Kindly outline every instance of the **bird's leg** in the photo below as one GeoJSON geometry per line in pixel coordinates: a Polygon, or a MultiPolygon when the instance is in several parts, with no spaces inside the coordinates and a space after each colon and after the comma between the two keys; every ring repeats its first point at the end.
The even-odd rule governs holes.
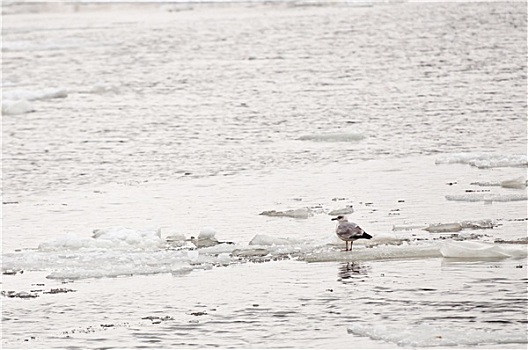
{"type": "Polygon", "coordinates": [[[345,251],[348,251],[348,241],[345,241],[345,245],[346,245],[345,251]]]}
{"type": "Polygon", "coordinates": [[[350,251],[352,251],[353,240],[352,242],[351,240],[350,251]]]}

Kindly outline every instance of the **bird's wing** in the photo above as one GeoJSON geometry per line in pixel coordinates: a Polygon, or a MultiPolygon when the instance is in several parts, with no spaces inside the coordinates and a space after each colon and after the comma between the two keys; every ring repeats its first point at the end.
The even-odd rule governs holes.
{"type": "Polygon", "coordinates": [[[338,236],[342,236],[346,237],[351,238],[362,235],[363,231],[359,226],[354,223],[348,222],[344,222],[346,223],[341,223],[337,228],[336,232],[338,236]]]}

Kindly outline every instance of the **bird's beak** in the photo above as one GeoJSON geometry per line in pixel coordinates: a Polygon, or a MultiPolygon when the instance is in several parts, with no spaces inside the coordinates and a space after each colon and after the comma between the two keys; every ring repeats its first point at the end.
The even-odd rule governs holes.
{"type": "Polygon", "coordinates": [[[338,218],[332,218],[331,221],[338,220],[338,218]]]}

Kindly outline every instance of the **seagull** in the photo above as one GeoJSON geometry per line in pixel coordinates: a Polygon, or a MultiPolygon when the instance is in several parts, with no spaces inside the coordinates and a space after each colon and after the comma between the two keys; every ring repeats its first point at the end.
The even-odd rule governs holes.
{"type": "Polygon", "coordinates": [[[352,249],[352,245],[355,240],[360,239],[370,239],[373,237],[367,233],[360,227],[356,224],[348,221],[347,217],[341,215],[331,219],[332,221],[337,219],[338,223],[336,229],[336,233],[338,237],[346,243],[346,247],[345,251],[349,251],[348,246],[348,242],[351,241],[350,248],[350,252],[352,249]]]}

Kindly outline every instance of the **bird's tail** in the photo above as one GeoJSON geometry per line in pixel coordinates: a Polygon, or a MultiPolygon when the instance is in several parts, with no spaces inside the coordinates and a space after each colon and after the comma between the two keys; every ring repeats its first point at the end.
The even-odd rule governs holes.
{"type": "Polygon", "coordinates": [[[363,232],[363,235],[359,238],[367,239],[371,239],[372,237],[372,236],[365,232],[363,232]]]}

